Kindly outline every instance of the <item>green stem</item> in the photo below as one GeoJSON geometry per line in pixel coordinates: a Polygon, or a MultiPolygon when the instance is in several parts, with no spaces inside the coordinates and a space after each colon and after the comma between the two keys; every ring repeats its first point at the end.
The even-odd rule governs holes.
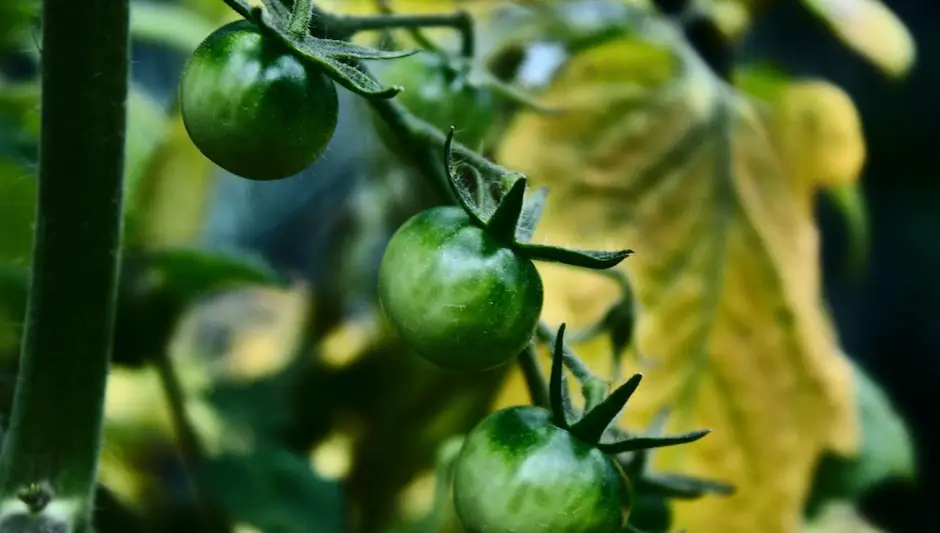
{"type": "Polygon", "coordinates": [[[73,0],[45,0],[43,9],[42,106],[38,200],[31,284],[19,372],[10,424],[0,461],[0,490],[4,499],[12,497],[22,487],[47,481],[57,498],[74,499],[78,504],[78,516],[69,517],[74,523],[73,531],[87,531],[99,458],[105,394],[111,352],[120,252],[128,61],[129,0],[87,0],[78,7],[73,0]]]}
{"type": "MultiPolygon", "coordinates": [[[[388,13],[378,15],[337,17],[335,23],[351,34],[363,31],[368,31],[394,29],[407,29],[416,30],[421,28],[442,27],[453,28],[461,34],[461,53],[464,57],[471,58],[475,55],[475,38],[472,18],[467,12],[459,11],[454,13],[442,14],[408,15],[399,15],[388,13]]],[[[411,32],[420,46],[433,50],[438,48],[419,32],[411,32]]]]}
{"type": "Polygon", "coordinates": [[[519,361],[533,405],[549,409],[550,405],[549,388],[542,370],[538,362],[534,346],[530,344],[519,356],[519,361]]]}
{"type": "MultiPolygon", "coordinates": [[[[420,28],[410,28],[409,33],[417,44],[423,49],[435,53],[440,54],[442,53],[441,49],[422,32],[420,28]]],[[[389,0],[377,0],[377,7],[382,14],[389,15],[393,15],[394,13],[389,4],[389,0]]],[[[391,33],[389,29],[384,29],[385,32],[390,35],[391,33]]]]}
{"type": "Polygon", "coordinates": [[[185,393],[177,375],[176,369],[168,354],[161,354],[154,361],[166,399],[175,433],[180,456],[186,470],[187,482],[204,520],[205,532],[222,532],[231,530],[226,519],[195,475],[200,469],[205,459],[205,455],[197,433],[186,411],[185,393]]]}
{"type": "Polygon", "coordinates": [[[288,27],[288,31],[291,35],[299,40],[303,40],[308,33],[315,6],[313,0],[294,0],[294,2],[288,27]]]}
{"type": "MultiPolygon", "coordinates": [[[[565,365],[579,382],[583,384],[597,379],[586,365],[576,356],[570,352],[570,350],[564,349],[564,359],[565,365]]],[[[539,322],[537,329],[537,336],[549,345],[554,345],[556,338],[555,333],[543,322],[539,322]]]]}
{"type": "MultiPolygon", "coordinates": [[[[408,150],[419,169],[424,169],[437,178],[444,189],[448,188],[447,177],[441,164],[441,152],[448,136],[429,123],[415,116],[394,99],[385,99],[375,98],[366,100],[380,116],[396,131],[404,131],[403,139],[408,145],[408,150]],[[430,164],[435,170],[431,170],[430,164]]],[[[507,169],[490,161],[473,150],[455,141],[452,144],[452,150],[463,162],[472,166],[485,175],[496,176],[503,176],[511,172],[507,169]]],[[[366,74],[374,78],[367,67],[360,63],[357,67],[366,74]]]]}

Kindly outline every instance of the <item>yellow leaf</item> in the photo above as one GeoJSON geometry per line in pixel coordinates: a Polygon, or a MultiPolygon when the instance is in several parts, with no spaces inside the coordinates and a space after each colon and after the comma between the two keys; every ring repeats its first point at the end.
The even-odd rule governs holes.
{"type": "Polygon", "coordinates": [[[865,57],[888,75],[895,77],[901,77],[909,71],[916,59],[916,45],[907,27],[894,13],[879,0],[804,0],[810,10],[823,19],[843,42],[865,57]]]}
{"type": "MultiPolygon", "coordinates": [[[[560,116],[521,114],[506,136],[497,158],[503,165],[526,174],[535,186],[547,185],[551,192],[536,241],[598,249],[632,248],[637,252],[622,265],[634,283],[639,306],[636,341],[645,362],[641,368],[626,360],[624,371],[643,371],[644,383],[627,408],[623,422],[628,428],[643,429],[664,405],[672,406],[671,431],[713,428],[713,433],[697,443],[657,451],[654,462],[656,468],[731,482],[737,494],[676,504],[676,528],[692,531],[734,533],[794,533],[800,528],[802,508],[815,462],[825,448],[852,454],[858,441],[850,366],[841,354],[830,320],[820,303],[817,228],[804,206],[806,191],[789,178],[752,103],[719,80],[694,55],[684,50],[668,29],[660,28],[666,44],[655,45],[636,36],[621,36],[580,53],[561,68],[544,98],[547,105],[562,105],[573,112],[560,116]]],[[[544,318],[554,324],[564,321],[576,328],[597,319],[618,294],[609,280],[596,274],[545,263],[539,266],[546,286],[544,318]]],[[[607,372],[610,359],[608,343],[596,341],[574,347],[597,373],[607,372]]],[[[506,387],[496,407],[528,402],[517,371],[506,387]]]]}
{"type": "Polygon", "coordinates": [[[866,148],[863,136],[861,120],[852,99],[839,87],[821,80],[791,81],[782,88],[774,106],[771,130],[782,160],[793,178],[808,185],[827,189],[850,185],[857,181],[866,158],[866,148]]]}
{"type": "Polygon", "coordinates": [[[142,241],[154,246],[179,244],[192,242],[201,228],[215,181],[215,167],[193,144],[186,131],[181,117],[177,114],[168,121],[166,134],[156,148],[154,155],[141,170],[141,188],[134,206],[139,213],[140,237],[142,241]],[[184,189],[187,194],[179,194],[184,189]]]}
{"type": "Polygon", "coordinates": [[[760,68],[739,71],[735,81],[736,86],[754,98],[770,105],[766,116],[767,126],[785,169],[798,188],[804,188],[805,210],[812,209],[813,191],[818,188],[823,188],[843,217],[849,236],[849,248],[847,252],[847,265],[851,271],[858,272],[866,265],[868,249],[868,222],[863,197],[859,190],[858,181],[866,159],[866,148],[860,116],[850,96],[837,86],[821,80],[792,80],[782,74],[760,68]]]}

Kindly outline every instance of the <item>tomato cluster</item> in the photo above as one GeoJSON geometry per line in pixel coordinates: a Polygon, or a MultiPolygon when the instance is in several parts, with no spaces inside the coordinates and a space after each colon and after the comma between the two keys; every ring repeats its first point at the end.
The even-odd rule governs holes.
{"type": "MultiPolygon", "coordinates": [[[[444,168],[458,205],[433,207],[416,214],[398,229],[386,247],[378,275],[379,301],[390,324],[410,349],[441,368],[464,371],[483,371],[503,365],[531,346],[543,308],[543,283],[533,260],[559,261],[576,267],[603,270],[620,263],[631,251],[603,252],[564,249],[529,243],[545,200],[544,193],[526,199],[526,178],[500,171],[487,177],[510,189],[494,200],[495,211],[474,204],[469,190],[455,178],[451,150],[456,125],[470,147],[482,144],[490,129],[495,111],[491,93],[468,82],[467,71],[435,52],[395,60],[383,78],[386,83],[407,88],[399,99],[407,112],[440,129],[451,129],[444,148],[444,168]]],[[[625,530],[633,503],[633,488],[617,457],[619,453],[695,441],[705,432],[665,438],[648,437],[603,444],[599,442],[640,381],[637,375],[606,398],[598,399],[575,423],[569,423],[569,405],[562,382],[563,326],[555,340],[549,408],[524,405],[492,413],[469,433],[453,465],[453,494],[456,513],[468,533],[617,533],[625,530]]],[[[337,125],[338,101],[333,81],[320,67],[271,38],[247,20],[220,27],[197,48],[183,70],[178,90],[185,128],[200,151],[219,166],[235,174],[252,180],[274,180],[296,175],[317,159],[330,141],[337,125]]],[[[376,127],[387,143],[397,142],[400,135],[383,123],[376,127]]]]}

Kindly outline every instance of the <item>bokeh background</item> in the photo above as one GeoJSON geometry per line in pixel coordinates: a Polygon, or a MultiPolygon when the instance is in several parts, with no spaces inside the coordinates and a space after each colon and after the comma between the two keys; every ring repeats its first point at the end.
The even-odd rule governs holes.
{"type": "MultiPolygon", "coordinates": [[[[218,170],[191,146],[175,112],[176,83],[188,53],[211,30],[233,16],[221,0],[134,1],[133,58],[129,173],[142,184],[131,197],[130,248],[109,401],[98,531],[213,531],[195,503],[198,489],[211,491],[223,509],[239,509],[241,532],[434,531],[435,461],[443,441],[466,431],[486,413],[504,385],[504,371],[459,376],[432,368],[395,342],[376,313],[374,278],[384,245],[393,229],[418,208],[440,201],[378,139],[368,107],[358,98],[341,90],[341,121],[327,155],[298,177],[271,183],[254,183],[218,170]],[[176,448],[172,421],[159,380],[167,366],[149,362],[164,350],[174,362],[187,396],[186,413],[216,459],[207,467],[205,487],[191,487],[176,448]],[[183,278],[170,296],[154,301],[155,269],[167,279],[183,278]],[[226,279],[279,279],[282,287],[228,288],[226,279]],[[244,271],[216,265],[202,253],[237,254],[244,271]],[[153,258],[147,251],[181,245],[197,254],[153,258]],[[202,274],[213,282],[186,284],[202,274]],[[177,324],[184,301],[187,314],[177,324]],[[314,473],[298,479],[298,469],[314,473]]],[[[940,107],[935,102],[940,73],[940,5],[922,0],[885,0],[885,4],[907,25],[917,45],[916,63],[905,77],[893,79],[846,45],[801,2],[769,3],[735,48],[735,61],[772,64],[793,77],[822,77],[852,96],[861,118],[868,155],[859,180],[863,203],[847,218],[845,205],[822,193],[814,206],[822,236],[823,292],[845,351],[880,384],[909,428],[917,463],[916,480],[886,479],[861,494],[854,505],[870,526],[895,533],[940,531],[940,436],[934,431],[936,406],[940,404],[940,185],[934,145],[940,135],[940,107]],[[867,247],[862,266],[850,261],[860,242],[867,247]]],[[[4,261],[4,319],[0,326],[3,375],[0,379],[0,414],[8,411],[15,371],[22,292],[17,284],[29,258],[38,120],[37,78],[38,5],[30,0],[4,0],[0,10],[0,260],[4,261]]],[[[357,11],[354,0],[335,0],[331,6],[357,11]]],[[[849,521],[826,531],[864,531],[849,521]]]]}

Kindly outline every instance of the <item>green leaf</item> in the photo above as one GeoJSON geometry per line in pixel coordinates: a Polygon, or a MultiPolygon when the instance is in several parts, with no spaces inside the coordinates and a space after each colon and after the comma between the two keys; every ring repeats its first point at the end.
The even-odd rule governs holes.
{"type": "Polygon", "coordinates": [[[530,259],[549,262],[554,262],[589,269],[602,270],[616,266],[633,253],[633,250],[606,251],[575,250],[545,245],[526,243],[519,243],[519,247],[530,259]]]}
{"type": "Polygon", "coordinates": [[[286,286],[285,280],[279,273],[258,255],[240,250],[220,250],[184,247],[167,247],[141,253],[148,275],[152,277],[160,291],[171,294],[177,299],[188,302],[210,293],[245,285],[273,285],[286,286]]]}
{"type": "Polygon", "coordinates": [[[870,226],[865,198],[858,182],[827,189],[822,191],[832,202],[842,217],[848,234],[845,264],[847,270],[850,275],[861,275],[867,266],[870,247],[870,226]]]}
{"type": "Polygon", "coordinates": [[[338,533],[343,531],[342,494],[340,484],[319,478],[304,459],[288,451],[270,444],[262,444],[250,452],[242,454],[228,453],[209,460],[200,471],[200,476],[213,498],[223,507],[234,522],[247,523],[266,533],[338,533]]]}
{"type": "Polygon", "coordinates": [[[608,427],[618,416],[629,399],[638,387],[642,379],[642,375],[636,374],[619,387],[598,405],[591,409],[577,422],[570,429],[572,434],[588,443],[597,443],[608,427]]]}
{"type": "Polygon", "coordinates": [[[833,454],[824,455],[816,471],[806,511],[806,515],[815,515],[826,503],[836,500],[854,500],[879,483],[893,479],[911,481],[915,473],[915,459],[913,446],[907,427],[887,396],[877,383],[857,364],[853,363],[858,414],[861,420],[862,435],[859,452],[855,457],[846,457],[833,454]]]}

